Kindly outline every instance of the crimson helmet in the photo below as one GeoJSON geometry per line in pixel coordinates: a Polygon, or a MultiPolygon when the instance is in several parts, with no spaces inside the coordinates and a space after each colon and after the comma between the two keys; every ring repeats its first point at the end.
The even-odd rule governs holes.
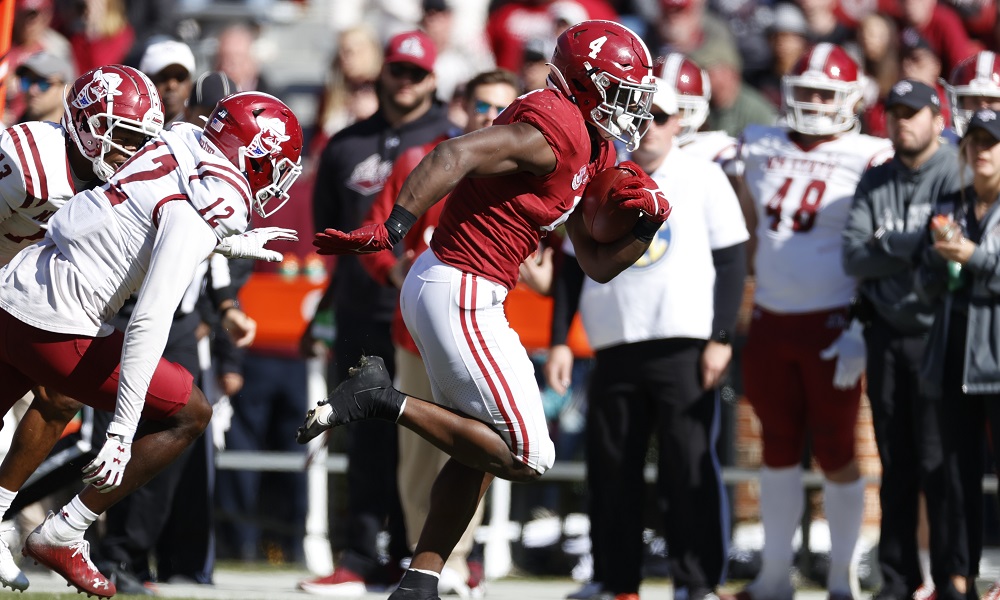
{"type": "Polygon", "coordinates": [[[103,160],[112,147],[131,157],[133,153],[113,141],[115,128],[119,128],[145,134],[147,138],[158,136],[164,125],[164,117],[160,97],[154,85],[142,72],[126,65],[108,65],[87,72],[76,79],[64,97],[64,112],[61,124],[75,143],[80,152],[93,163],[94,173],[104,182],[115,172],[115,167],[103,160]]]}
{"type": "Polygon", "coordinates": [[[860,80],[858,67],[854,60],[839,46],[828,43],[820,43],[809,49],[799,60],[790,74],[783,76],[781,85],[785,115],[790,128],[803,134],[824,136],[845,132],[855,128],[858,123],[855,108],[863,93],[863,86],[860,80]],[[798,99],[800,88],[832,96],[832,103],[814,102],[812,98],[798,99]]]}
{"type": "Polygon", "coordinates": [[[261,92],[249,91],[234,94],[220,100],[207,120],[202,138],[202,145],[211,152],[221,154],[234,164],[247,178],[253,197],[254,211],[262,217],[268,217],[282,207],[289,198],[288,191],[302,171],[300,162],[303,146],[303,134],[298,120],[289,107],[273,96],[261,92]],[[272,198],[277,198],[277,204],[266,208],[272,198]]]}
{"type": "Polygon", "coordinates": [[[675,90],[681,117],[681,131],[678,138],[681,143],[687,142],[701,127],[709,116],[709,103],[711,96],[711,87],[707,73],[688,57],[678,52],[671,52],[665,57],[658,76],[675,90]]]}
{"type": "Polygon", "coordinates": [[[949,83],[946,87],[952,115],[952,122],[956,131],[960,136],[964,134],[968,124],[978,106],[973,109],[963,109],[961,101],[966,97],[987,98],[995,102],[1000,101],[1000,62],[994,52],[988,51],[981,51],[976,54],[963,60],[956,65],[952,72],[949,83]]]}
{"type": "Polygon", "coordinates": [[[653,78],[651,56],[643,41],[627,27],[613,21],[589,20],[569,27],[558,38],[550,66],[550,79],[556,88],[576,103],[586,121],[597,127],[606,139],[616,139],[625,143],[630,151],[637,146],[651,119],[650,108],[656,87],[653,78]]]}

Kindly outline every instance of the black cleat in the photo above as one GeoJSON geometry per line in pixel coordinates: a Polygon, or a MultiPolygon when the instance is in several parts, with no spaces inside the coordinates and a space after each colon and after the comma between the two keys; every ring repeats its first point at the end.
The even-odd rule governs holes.
{"type": "Polygon", "coordinates": [[[362,356],[357,366],[350,368],[348,379],[344,381],[324,400],[307,412],[305,423],[298,430],[296,438],[298,443],[305,444],[330,428],[361,420],[372,418],[379,418],[395,422],[400,415],[405,396],[392,388],[392,382],[382,358],[377,356],[362,356]]]}

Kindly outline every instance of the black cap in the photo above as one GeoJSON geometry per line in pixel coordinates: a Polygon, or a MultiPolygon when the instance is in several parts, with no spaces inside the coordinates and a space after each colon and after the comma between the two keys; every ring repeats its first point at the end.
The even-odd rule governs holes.
{"type": "Polygon", "coordinates": [[[998,112],[988,108],[984,108],[976,111],[973,115],[968,124],[965,135],[967,136],[976,128],[984,130],[988,133],[996,140],[1000,141],[1000,115],[998,112]]]}
{"type": "Polygon", "coordinates": [[[940,112],[941,102],[936,89],[922,82],[912,79],[904,79],[893,85],[885,105],[887,110],[899,105],[905,106],[918,111],[929,106],[935,112],[940,112]]]}
{"type": "Polygon", "coordinates": [[[196,107],[213,108],[222,99],[239,91],[236,83],[223,72],[219,71],[211,71],[203,74],[195,80],[188,102],[188,107],[196,107]]]}
{"type": "Polygon", "coordinates": [[[451,10],[446,0],[422,0],[422,9],[424,13],[435,12],[447,12],[451,10]]]}

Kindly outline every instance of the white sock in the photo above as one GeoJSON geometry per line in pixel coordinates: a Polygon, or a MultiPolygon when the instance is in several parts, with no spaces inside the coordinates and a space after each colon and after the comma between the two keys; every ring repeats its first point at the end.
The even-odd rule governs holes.
{"type": "Polygon", "coordinates": [[[48,539],[55,542],[64,543],[82,540],[85,532],[94,521],[98,518],[98,514],[94,513],[84,505],[79,496],[75,496],[68,504],[63,507],[55,517],[46,521],[47,526],[42,528],[48,539]]]}
{"type": "Polygon", "coordinates": [[[919,549],[919,559],[923,582],[923,585],[934,588],[934,584],[931,572],[930,556],[929,549],[919,549]]]}
{"type": "Polygon", "coordinates": [[[9,510],[18,492],[8,490],[0,486],[0,519],[9,510]]]}
{"type": "Polygon", "coordinates": [[[852,581],[851,568],[863,518],[865,483],[864,479],[860,479],[847,483],[836,483],[828,480],[824,481],[823,489],[824,495],[824,510],[829,525],[831,545],[829,567],[827,581],[827,588],[830,593],[838,592],[851,595],[857,589],[856,582],[852,581]]]}
{"type": "Polygon", "coordinates": [[[775,594],[791,588],[790,574],[793,561],[792,544],[795,532],[799,526],[804,508],[804,493],[802,485],[802,470],[799,465],[785,468],[776,468],[762,467],[760,477],[760,511],[765,534],[762,556],[762,568],[754,584],[764,595],[775,594]]]}

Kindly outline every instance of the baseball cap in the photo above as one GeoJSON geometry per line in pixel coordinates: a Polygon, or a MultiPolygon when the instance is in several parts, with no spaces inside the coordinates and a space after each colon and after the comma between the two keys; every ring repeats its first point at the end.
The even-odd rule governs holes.
{"type": "Polygon", "coordinates": [[[548,61],[552,54],[553,48],[553,44],[548,40],[541,38],[533,37],[525,41],[523,51],[523,58],[525,62],[531,62],[548,61]]]}
{"type": "Polygon", "coordinates": [[[403,62],[414,65],[429,72],[433,71],[437,55],[434,43],[427,34],[421,31],[408,31],[393,36],[389,41],[386,47],[384,63],[389,64],[403,62]]]}
{"type": "Polygon", "coordinates": [[[73,81],[74,77],[72,65],[66,60],[56,55],[43,51],[31,55],[20,64],[15,71],[16,76],[22,76],[28,71],[46,79],[55,76],[59,77],[63,82],[68,83],[73,81]]]}
{"type": "Polygon", "coordinates": [[[801,9],[797,5],[786,3],[781,3],[774,7],[772,14],[772,21],[767,29],[768,34],[785,33],[791,33],[799,35],[803,37],[809,37],[809,31],[807,22],[801,9]]]}
{"type": "Polygon", "coordinates": [[[967,136],[975,129],[983,129],[988,133],[996,140],[1000,141],[1000,115],[994,110],[988,108],[984,108],[975,112],[969,122],[965,135],[967,136]]]}
{"type": "Polygon", "coordinates": [[[579,23],[588,19],[588,12],[582,5],[572,0],[557,0],[549,5],[548,12],[554,21],[559,22],[563,22],[571,26],[579,23]]]}
{"type": "Polygon", "coordinates": [[[668,115],[674,115],[678,113],[679,109],[676,93],[668,82],[658,77],[654,77],[657,89],[653,97],[652,105],[661,110],[668,115]]]}
{"type": "Polygon", "coordinates": [[[212,108],[222,99],[238,91],[238,85],[222,71],[211,71],[202,74],[194,82],[188,102],[188,107],[197,107],[212,108]]]}
{"type": "Polygon", "coordinates": [[[192,51],[188,45],[182,42],[173,40],[163,40],[152,44],[147,47],[140,61],[139,70],[151,78],[167,67],[175,64],[183,67],[187,70],[189,75],[193,75],[195,71],[195,59],[192,51]]]}
{"type": "Polygon", "coordinates": [[[684,10],[691,6],[693,0],[661,0],[660,5],[662,11],[667,14],[684,10]]]}
{"type": "Polygon", "coordinates": [[[422,9],[424,13],[437,12],[449,12],[451,9],[446,0],[422,0],[422,9]]]}
{"type": "Polygon", "coordinates": [[[932,87],[922,82],[912,79],[904,79],[893,85],[885,104],[886,110],[898,105],[906,106],[915,110],[920,110],[925,107],[930,106],[934,112],[940,112],[941,104],[937,91],[932,87]]]}

